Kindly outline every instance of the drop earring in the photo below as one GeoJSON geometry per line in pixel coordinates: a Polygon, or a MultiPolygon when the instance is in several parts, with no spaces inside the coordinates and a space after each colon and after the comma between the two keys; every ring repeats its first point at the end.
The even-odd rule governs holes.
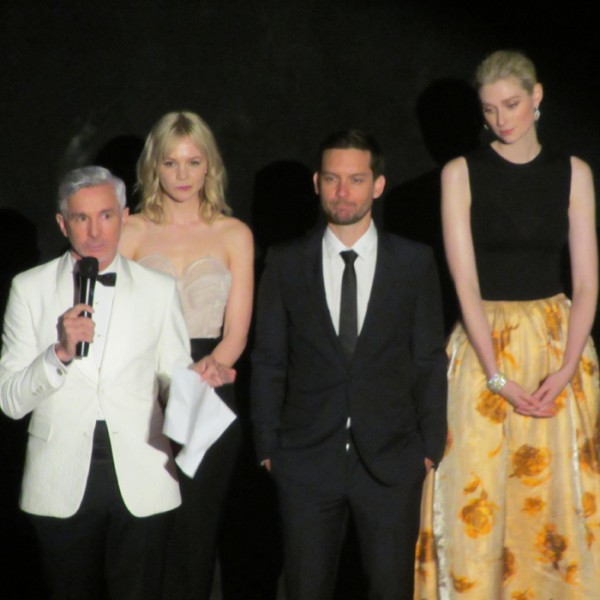
{"type": "Polygon", "coordinates": [[[540,119],[541,113],[539,107],[535,107],[534,112],[534,119],[536,122],[540,119]]]}

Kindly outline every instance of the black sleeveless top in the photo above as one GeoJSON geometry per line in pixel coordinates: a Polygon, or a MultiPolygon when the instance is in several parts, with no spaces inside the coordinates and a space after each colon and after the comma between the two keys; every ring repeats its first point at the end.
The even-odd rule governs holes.
{"type": "Polygon", "coordinates": [[[471,206],[471,224],[481,295],[484,300],[533,300],[552,296],[564,291],[561,279],[561,254],[568,240],[568,213],[571,178],[570,157],[543,149],[536,158],[526,164],[514,164],[499,156],[491,147],[487,146],[468,155],[467,160],[472,201],[471,206]]]}

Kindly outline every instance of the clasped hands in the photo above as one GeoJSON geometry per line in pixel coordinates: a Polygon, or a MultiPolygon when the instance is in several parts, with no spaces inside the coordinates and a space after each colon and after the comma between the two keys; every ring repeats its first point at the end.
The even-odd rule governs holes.
{"type": "Polygon", "coordinates": [[[207,355],[197,362],[192,365],[193,370],[200,375],[201,379],[214,388],[230,383],[235,382],[236,370],[219,362],[211,355],[207,355]]]}
{"type": "Polygon", "coordinates": [[[557,411],[556,400],[559,395],[571,379],[570,375],[566,373],[564,369],[560,369],[544,379],[536,390],[530,394],[523,389],[519,384],[512,380],[509,380],[498,393],[510,403],[514,408],[515,412],[521,415],[539,418],[549,418],[555,416],[557,411]]]}

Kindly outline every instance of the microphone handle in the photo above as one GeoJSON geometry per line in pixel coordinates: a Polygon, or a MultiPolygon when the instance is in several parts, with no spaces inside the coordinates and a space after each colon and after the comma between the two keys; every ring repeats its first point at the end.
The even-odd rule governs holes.
{"type": "MultiPolygon", "coordinates": [[[[95,277],[80,277],[79,286],[79,303],[87,304],[91,306],[93,302],[96,279],[95,277]]],[[[88,357],[90,342],[82,341],[77,343],[76,348],[76,357],[79,358],[88,357]]],[[[91,319],[91,313],[87,311],[82,311],[80,315],[91,319]]]]}

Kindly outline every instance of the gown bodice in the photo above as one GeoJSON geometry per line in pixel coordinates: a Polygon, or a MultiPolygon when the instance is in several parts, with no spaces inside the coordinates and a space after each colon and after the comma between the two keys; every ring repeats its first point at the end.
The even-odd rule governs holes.
{"type": "Polygon", "coordinates": [[[221,334],[226,306],[231,286],[231,274],[222,261],[210,256],[201,257],[195,260],[186,267],[183,273],[179,274],[169,259],[163,255],[156,253],[141,258],[138,262],[144,266],[163,272],[175,278],[182,303],[184,316],[190,338],[218,338],[221,334]]]}

